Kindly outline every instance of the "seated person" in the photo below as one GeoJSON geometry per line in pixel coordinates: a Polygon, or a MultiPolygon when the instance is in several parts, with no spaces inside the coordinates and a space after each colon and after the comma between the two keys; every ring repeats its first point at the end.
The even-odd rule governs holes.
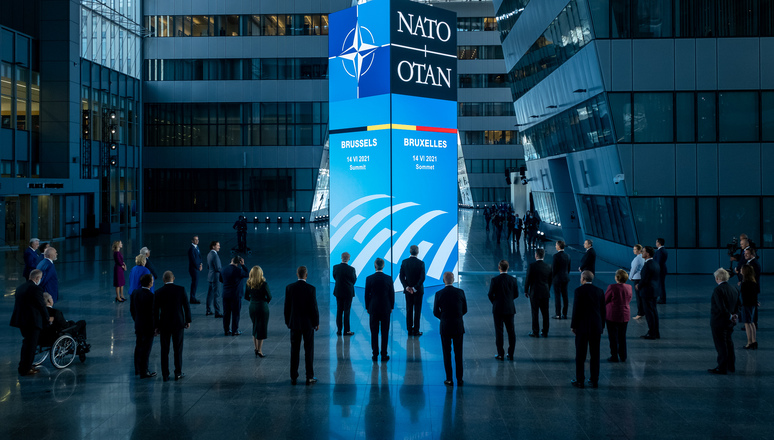
{"type": "Polygon", "coordinates": [[[76,339],[82,338],[84,341],[86,338],[86,323],[83,319],[77,322],[66,320],[62,312],[53,307],[53,299],[49,293],[44,292],[44,299],[48,308],[49,318],[50,325],[41,333],[41,340],[46,341],[46,346],[52,343],[56,340],[56,336],[63,330],[75,326],[75,328],[69,332],[76,339]]]}

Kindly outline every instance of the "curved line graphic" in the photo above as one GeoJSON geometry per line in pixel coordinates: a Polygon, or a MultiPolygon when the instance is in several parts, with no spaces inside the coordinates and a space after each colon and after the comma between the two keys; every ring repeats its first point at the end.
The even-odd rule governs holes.
{"type": "Polygon", "coordinates": [[[447,235],[440,246],[433,260],[426,275],[436,279],[441,279],[442,274],[444,267],[456,245],[458,240],[457,234],[459,226],[455,225],[454,226],[447,235]]]}
{"type": "Polygon", "coordinates": [[[333,219],[330,224],[335,227],[353,210],[359,206],[370,201],[378,199],[387,198],[391,198],[391,196],[384,194],[377,194],[363,197],[352,202],[341,210],[333,219]]]}
{"type": "Polygon", "coordinates": [[[419,253],[417,257],[421,260],[424,260],[425,257],[429,251],[433,246],[433,243],[430,243],[426,241],[423,241],[419,243],[419,253]]]}
{"type": "Polygon", "coordinates": [[[406,202],[390,207],[385,208],[370,217],[360,228],[354,237],[355,241],[362,243],[369,233],[376,227],[379,222],[388,217],[391,213],[395,213],[405,208],[412,206],[418,206],[418,203],[406,202]]]}
{"type": "Polygon", "coordinates": [[[360,215],[355,215],[346,222],[339,228],[337,230],[330,239],[330,251],[332,256],[333,251],[344,236],[353,228],[360,222],[366,218],[360,215]]]}
{"type": "Polygon", "coordinates": [[[429,221],[438,216],[447,213],[444,211],[438,210],[434,210],[423,215],[413,222],[402,234],[395,243],[390,251],[389,250],[384,259],[392,263],[399,261],[400,257],[408,246],[410,242],[423,226],[427,224],[429,221]],[[394,255],[395,261],[393,258],[394,255]]]}
{"type": "Polygon", "coordinates": [[[358,276],[364,267],[378,250],[390,237],[397,232],[386,228],[379,232],[376,236],[373,237],[357,256],[351,266],[355,269],[358,276]]]}

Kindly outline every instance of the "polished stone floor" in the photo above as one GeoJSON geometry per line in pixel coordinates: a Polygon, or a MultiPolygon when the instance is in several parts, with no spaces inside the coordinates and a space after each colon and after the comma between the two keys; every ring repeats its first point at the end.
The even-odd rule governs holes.
{"type": "MultiPolygon", "coordinates": [[[[204,305],[193,306],[194,321],[185,335],[183,381],[140,380],[133,375],[134,333],[128,304],[113,303],[111,240],[124,240],[124,255],[130,269],[140,247],[149,246],[156,268],[175,271],[178,283],[189,288],[185,253],[192,233],[198,233],[204,250],[210,240],[221,240],[224,263],[234,242],[231,226],[149,225],[109,237],[68,239],[54,244],[59,250],[60,308],[69,319],[86,319],[92,348],[85,362],[58,371],[46,362],[40,375],[20,378],[16,372],[21,338],[17,329],[0,325],[0,439],[153,438],[331,438],[335,439],[528,438],[596,439],[603,438],[772,438],[774,425],[774,355],[767,337],[771,329],[769,291],[763,294],[759,335],[761,350],[743,351],[744,332],[734,332],[738,372],[725,376],[710,376],[705,370],[714,366],[715,354],[708,325],[712,275],[668,277],[670,303],[660,307],[662,340],[642,341],[646,323],[633,320],[629,328],[629,361],[621,364],[602,363],[600,389],[577,390],[568,383],[574,376],[574,344],[568,321],[551,321],[549,338],[529,339],[529,304],[522,294],[518,300],[516,361],[496,362],[490,303],[485,296],[498,260],[508,258],[518,277],[531,260],[524,249],[497,243],[484,229],[482,216],[466,211],[460,213],[460,287],[466,291],[470,312],[465,316],[465,387],[445,387],[437,320],[431,315],[432,293],[425,295],[421,338],[406,337],[404,299],[398,294],[392,325],[389,363],[371,362],[367,316],[360,291],[353,303],[353,337],[335,336],[335,303],[328,285],[327,228],[313,225],[259,225],[249,233],[248,244],[255,250],[246,263],[262,265],[274,294],[264,359],[254,358],[246,304],[242,311],[242,337],[223,337],[221,321],[204,315],[204,305]],[[289,385],[289,334],[281,319],[285,284],[295,280],[294,268],[302,263],[310,267],[309,281],[316,285],[322,319],[315,346],[315,374],[320,382],[313,386],[289,385]]],[[[0,302],[0,321],[8,323],[21,271],[21,252],[0,252],[0,276],[3,292],[0,302]]],[[[598,285],[610,283],[614,267],[600,263],[598,285]]],[[[160,371],[158,341],[151,355],[152,370],[160,371]]],[[[207,294],[204,277],[197,292],[201,299],[207,294]]],[[[574,266],[581,255],[572,251],[574,266]]],[[[604,336],[602,354],[608,354],[604,336]]]]}

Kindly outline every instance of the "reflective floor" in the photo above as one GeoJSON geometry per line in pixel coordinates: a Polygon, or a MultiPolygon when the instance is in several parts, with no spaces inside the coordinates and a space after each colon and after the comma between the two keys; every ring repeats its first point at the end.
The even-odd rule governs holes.
{"type": "MultiPolygon", "coordinates": [[[[530,339],[529,301],[521,295],[517,301],[515,362],[496,362],[491,307],[485,295],[499,259],[506,257],[517,272],[532,260],[523,249],[500,243],[484,231],[482,217],[466,210],[460,214],[460,287],[466,291],[469,308],[466,318],[464,387],[445,387],[437,320],[432,315],[433,293],[425,295],[421,338],[406,336],[404,300],[399,294],[392,320],[389,363],[372,363],[367,319],[360,291],[353,302],[352,337],[336,337],[335,304],[328,285],[327,229],[309,225],[260,225],[250,231],[247,244],[254,249],[246,264],[263,266],[274,296],[264,359],[254,358],[247,304],[242,307],[241,337],[223,337],[221,320],[205,316],[205,305],[193,305],[193,326],[185,333],[183,381],[141,380],[133,375],[134,332],[128,304],[113,303],[111,240],[122,238],[128,267],[141,246],[149,246],[155,267],[177,273],[177,283],[189,288],[186,253],[191,234],[198,233],[204,250],[212,239],[222,242],[221,258],[225,264],[235,240],[230,225],[201,227],[192,225],[150,225],[112,237],[82,238],[53,243],[60,251],[57,265],[60,281],[60,308],[68,319],[86,319],[92,348],[85,361],[57,371],[47,360],[38,376],[18,377],[16,370],[21,339],[18,329],[0,325],[0,439],[149,438],[386,438],[697,438],[773,438],[774,421],[774,351],[770,348],[769,292],[763,294],[759,334],[761,350],[743,351],[744,333],[735,331],[737,373],[713,377],[705,371],[715,365],[715,354],[709,329],[709,298],[714,285],[712,276],[670,276],[668,282],[670,304],[660,306],[662,340],[644,342],[645,322],[633,321],[629,327],[629,360],[622,364],[602,363],[599,389],[576,390],[568,383],[574,376],[574,340],[567,320],[550,322],[549,338],[530,339]],[[316,285],[322,321],[315,340],[315,386],[289,385],[289,333],[281,318],[285,285],[295,280],[295,267],[302,264],[309,266],[309,281],[316,285]]],[[[22,267],[21,252],[3,252],[0,257],[3,296],[0,300],[0,322],[8,323],[22,267]]],[[[598,285],[610,283],[614,267],[600,263],[598,285]]],[[[154,342],[150,369],[160,371],[158,341],[154,342]]],[[[200,279],[197,297],[206,297],[206,277],[200,279]]],[[[603,335],[603,360],[607,354],[607,338],[603,335]]],[[[572,252],[574,266],[581,254],[572,252]]]]}

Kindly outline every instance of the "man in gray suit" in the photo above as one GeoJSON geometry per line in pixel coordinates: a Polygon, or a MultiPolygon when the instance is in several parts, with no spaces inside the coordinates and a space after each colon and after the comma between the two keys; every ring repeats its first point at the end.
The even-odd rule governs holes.
{"type": "Polygon", "coordinates": [[[709,373],[724,375],[735,370],[735,355],[732,337],[733,328],[737,322],[739,310],[739,294],[736,288],[728,284],[729,274],[724,268],[720,268],[713,274],[717,285],[714,290],[711,299],[711,315],[710,324],[714,343],[717,353],[717,367],[708,370],[709,373]]]}
{"type": "Polygon", "coordinates": [[[222,283],[221,274],[222,265],[218,253],[220,246],[220,242],[214,241],[210,245],[210,250],[207,256],[208,272],[208,279],[209,285],[206,303],[206,315],[212,315],[213,305],[214,304],[215,318],[223,318],[222,310],[220,303],[222,283]]]}

